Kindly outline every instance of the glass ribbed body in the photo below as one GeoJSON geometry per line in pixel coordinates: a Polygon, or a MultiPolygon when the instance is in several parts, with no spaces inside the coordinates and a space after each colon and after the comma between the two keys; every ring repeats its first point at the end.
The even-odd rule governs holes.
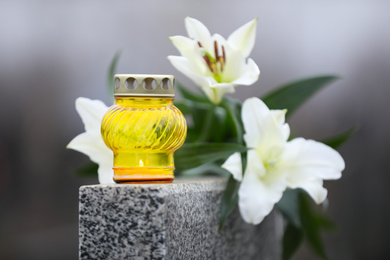
{"type": "Polygon", "coordinates": [[[174,161],[173,154],[185,141],[187,131],[187,127],[185,119],[181,112],[173,105],[173,98],[143,97],[115,97],[115,104],[105,115],[102,121],[101,131],[103,139],[108,147],[114,152],[114,181],[118,183],[129,182],[127,183],[140,182],[146,183],[151,182],[172,182],[174,178],[174,161]]]}

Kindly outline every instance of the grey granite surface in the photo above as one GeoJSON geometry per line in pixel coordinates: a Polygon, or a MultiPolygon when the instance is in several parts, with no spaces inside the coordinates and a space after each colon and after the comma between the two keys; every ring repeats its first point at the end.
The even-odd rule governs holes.
{"type": "Polygon", "coordinates": [[[255,226],[247,224],[241,219],[238,210],[234,211],[227,221],[222,232],[218,233],[218,221],[222,194],[225,187],[226,181],[221,178],[208,178],[204,177],[196,179],[176,179],[172,184],[123,184],[82,186],[80,190],[79,213],[79,259],[86,259],[251,259],[276,260],[280,258],[280,242],[283,226],[282,219],[276,212],[272,212],[260,225],[255,226]]]}

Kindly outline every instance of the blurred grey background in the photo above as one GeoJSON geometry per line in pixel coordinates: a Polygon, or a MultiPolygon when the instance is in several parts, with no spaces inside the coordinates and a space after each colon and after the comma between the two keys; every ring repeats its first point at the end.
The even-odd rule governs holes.
{"type": "MultiPolygon", "coordinates": [[[[341,180],[327,183],[330,204],[327,214],[339,225],[337,230],[325,236],[326,247],[331,259],[390,259],[390,211],[389,207],[390,127],[388,105],[390,78],[390,0],[291,0],[191,1],[187,0],[113,1],[8,1],[0,0],[0,259],[78,259],[78,188],[82,185],[96,183],[96,179],[75,176],[75,170],[89,161],[87,157],[74,151],[65,149],[66,144],[84,129],[74,106],[75,99],[80,96],[102,100],[109,105],[110,99],[106,86],[106,73],[114,53],[122,47],[123,52],[117,68],[117,73],[173,73],[179,81],[194,89],[195,85],[174,69],[166,59],[167,55],[179,55],[167,37],[174,35],[186,35],[183,18],[190,16],[198,19],[207,25],[212,33],[219,33],[226,37],[234,30],[255,17],[259,17],[256,44],[251,56],[260,67],[261,73],[259,81],[253,85],[239,87],[233,96],[242,100],[254,96],[259,96],[284,83],[305,77],[323,74],[338,74],[343,78],[322,91],[296,112],[289,122],[296,133],[306,138],[320,139],[343,131],[354,125],[360,125],[359,132],[339,150],[346,161],[347,167],[341,180]]],[[[315,259],[305,248],[294,259],[315,259]]]]}

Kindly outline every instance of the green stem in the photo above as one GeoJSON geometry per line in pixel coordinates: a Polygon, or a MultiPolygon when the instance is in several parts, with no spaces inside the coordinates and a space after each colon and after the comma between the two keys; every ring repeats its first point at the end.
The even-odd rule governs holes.
{"type": "MultiPolygon", "coordinates": [[[[244,132],[243,131],[243,127],[241,123],[241,117],[237,116],[236,112],[233,106],[232,106],[225,98],[222,103],[222,105],[226,110],[232,119],[235,127],[236,133],[237,143],[242,144],[244,144],[243,136],[244,132]]],[[[244,175],[246,167],[247,161],[247,152],[243,152],[241,153],[242,171],[243,175],[244,175]]]]}
{"type": "Polygon", "coordinates": [[[212,124],[213,123],[214,115],[215,110],[216,106],[215,104],[212,104],[205,117],[204,125],[203,126],[202,131],[198,140],[198,142],[205,142],[209,138],[212,124]]]}
{"type": "Polygon", "coordinates": [[[240,121],[237,116],[233,107],[225,100],[223,100],[222,105],[226,110],[228,114],[232,119],[234,124],[236,137],[237,139],[237,143],[242,144],[243,144],[243,134],[242,127],[240,121]]]}

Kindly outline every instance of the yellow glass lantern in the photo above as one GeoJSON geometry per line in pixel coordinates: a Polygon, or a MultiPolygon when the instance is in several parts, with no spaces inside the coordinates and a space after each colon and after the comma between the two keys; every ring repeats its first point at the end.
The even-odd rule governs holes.
{"type": "Polygon", "coordinates": [[[154,183],[158,182],[169,183],[174,180],[174,153],[185,141],[187,130],[187,125],[183,114],[173,105],[174,95],[174,75],[149,75],[117,74],[114,78],[114,89],[115,105],[110,108],[102,120],[101,131],[104,142],[114,152],[114,182],[119,183],[154,183]]]}

